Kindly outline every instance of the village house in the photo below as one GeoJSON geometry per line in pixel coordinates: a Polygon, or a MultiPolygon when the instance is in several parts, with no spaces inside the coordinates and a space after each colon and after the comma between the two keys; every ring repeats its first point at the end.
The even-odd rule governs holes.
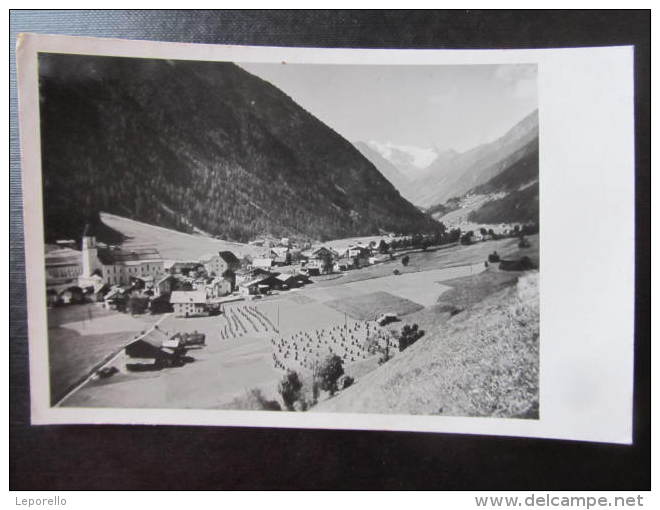
{"type": "Polygon", "coordinates": [[[163,262],[164,271],[170,274],[177,275],[183,275],[187,276],[191,273],[196,273],[202,265],[196,261],[180,261],[168,260],[163,262]]]}
{"type": "Polygon", "coordinates": [[[289,265],[291,262],[291,258],[290,249],[287,247],[272,247],[271,250],[270,256],[273,265],[278,266],[289,265]]]}
{"type": "MultiPolygon", "coordinates": [[[[332,272],[335,260],[339,258],[338,253],[331,249],[324,246],[312,251],[309,255],[309,259],[307,265],[308,270],[316,269],[320,274],[332,272]]],[[[311,275],[317,271],[311,271],[311,275]]]]}
{"type": "Polygon", "coordinates": [[[229,270],[235,272],[241,267],[241,263],[239,259],[230,251],[220,251],[218,254],[220,259],[220,263],[216,275],[221,276],[225,271],[229,270]]]}
{"type": "Polygon", "coordinates": [[[235,271],[240,268],[240,261],[231,251],[221,251],[216,254],[208,254],[202,257],[199,262],[204,268],[207,275],[217,277],[221,276],[226,270],[235,271]]]}
{"type": "Polygon", "coordinates": [[[227,277],[216,277],[206,284],[206,288],[207,296],[215,298],[225,296],[230,294],[234,289],[233,279],[227,273],[227,277]]]}
{"type": "Polygon", "coordinates": [[[161,278],[162,279],[157,280],[154,288],[156,296],[166,295],[177,289],[178,285],[178,281],[177,278],[170,274],[168,274],[161,278]]]}
{"type": "Polygon", "coordinates": [[[217,254],[206,254],[199,258],[199,263],[203,266],[205,271],[207,275],[216,277],[215,276],[219,275],[220,267],[220,256],[217,254]]]}
{"type": "Polygon", "coordinates": [[[370,249],[364,246],[358,245],[348,247],[345,253],[346,258],[350,261],[350,263],[353,267],[358,268],[363,267],[369,265],[369,260],[372,254],[370,249]]]}
{"type": "Polygon", "coordinates": [[[239,291],[241,295],[245,296],[249,296],[261,294],[265,294],[269,290],[269,286],[261,282],[265,279],[262,277],[253,279],[244,282],[239,285],[239,291]]]}
{"type": "Polygon", "coordinates": [[[205,291],[195,290],[197,291],[173,291],[170,297],[170,304],[172,305],[175,316],[180,317],[186,317],[203,316],[208,315],[207,299],[205,291]]]}
{"type": "Polygon", "coordinates": [[[103,298],[104,307],[110,309],[116,309],[120,311],[124,311],[129,297],[128,292],[124,289],[118,286],[113,286],[110,291],[105,294],[103,298]]]}
{"type": "Polygon", "coordinates": [[[213,291],[212,293],[213,297],[222,297],[231,294],[233,290],[233,286],[231,280],[222,277],[220,278],[216,278],[213,282],[213,291]]]}

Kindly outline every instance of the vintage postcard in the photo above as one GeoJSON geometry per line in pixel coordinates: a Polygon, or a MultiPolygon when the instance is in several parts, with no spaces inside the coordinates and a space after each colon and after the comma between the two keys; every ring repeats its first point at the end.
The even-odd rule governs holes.
{"type": "Polygon", "coordinates": [[[632,51],[630,47],[541,50],[354,50],[238,47],[28,35],[19,38],[18,57],[29,317],[32,423],[142,423],[396,430],[527,436],[630,443],[632,422],[634,176],[632,51]]]}

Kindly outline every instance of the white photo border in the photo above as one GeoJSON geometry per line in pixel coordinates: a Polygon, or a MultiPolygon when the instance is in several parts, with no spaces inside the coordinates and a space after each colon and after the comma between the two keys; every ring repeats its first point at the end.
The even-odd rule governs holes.
{"type": "Polygon", "coordinates": [[[634,210],[634,113],[633,46],[524,50],[387,50],[251,47],[20,34],[17,49],[26,264],[31,408],[31,424],[146,424],[269,427],[409,431],[548,438],[626,444],[632,443],[634,316],[634,257],[635,235],[634,210]],[[339,413],[294,413],[259,411],[50,407],[44,260],[44,245],[37,57],[39,52],[210,61],[378,65],[538,64],[540,144],[540,282],[540,416],[538,420],[461,417],[339,413]]]}

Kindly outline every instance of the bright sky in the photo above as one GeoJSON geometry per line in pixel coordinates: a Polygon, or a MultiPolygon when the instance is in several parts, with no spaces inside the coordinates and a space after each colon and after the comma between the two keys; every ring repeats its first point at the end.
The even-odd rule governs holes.
{"type": "Polygon", "coordinates": [[[518,121],[537,107],[536,64],[437,66],[405,66],[282,64],[238,64],[251,73],[257,75],[281,89],[303,107],[350,141],[376,141],[382,143],[463,151],[501,136],[518,121]]]}

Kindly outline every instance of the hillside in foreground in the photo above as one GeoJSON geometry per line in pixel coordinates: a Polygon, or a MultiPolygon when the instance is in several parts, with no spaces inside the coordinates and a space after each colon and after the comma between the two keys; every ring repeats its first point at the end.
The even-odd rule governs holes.
{"type": "Polygon", "coordinates": [[[200,231],[231,241],[244,241],[263,235],[327,239],[379,233],[379,229],[401,232],[435,230],[439,225],[407,201],[353,145],[302,108],[279,89],[230,62],[179,61],[55,54],[39,54],[41,133],[46,241],[78,237],[86,221],[104,211],[147,223],[188,232],[200,231]]]}
{"type": "Polygon", "coordinates": [[[492,288],[504,287],[431,329],[419,341],[372,372],[360,378],[356,383],[333,398],[321,402],[312,410],[320,412],[349,412],[531,418],[538,418],[539,331],[538,271],[520,277],[515,285],[499,282],[492,288]]]}

